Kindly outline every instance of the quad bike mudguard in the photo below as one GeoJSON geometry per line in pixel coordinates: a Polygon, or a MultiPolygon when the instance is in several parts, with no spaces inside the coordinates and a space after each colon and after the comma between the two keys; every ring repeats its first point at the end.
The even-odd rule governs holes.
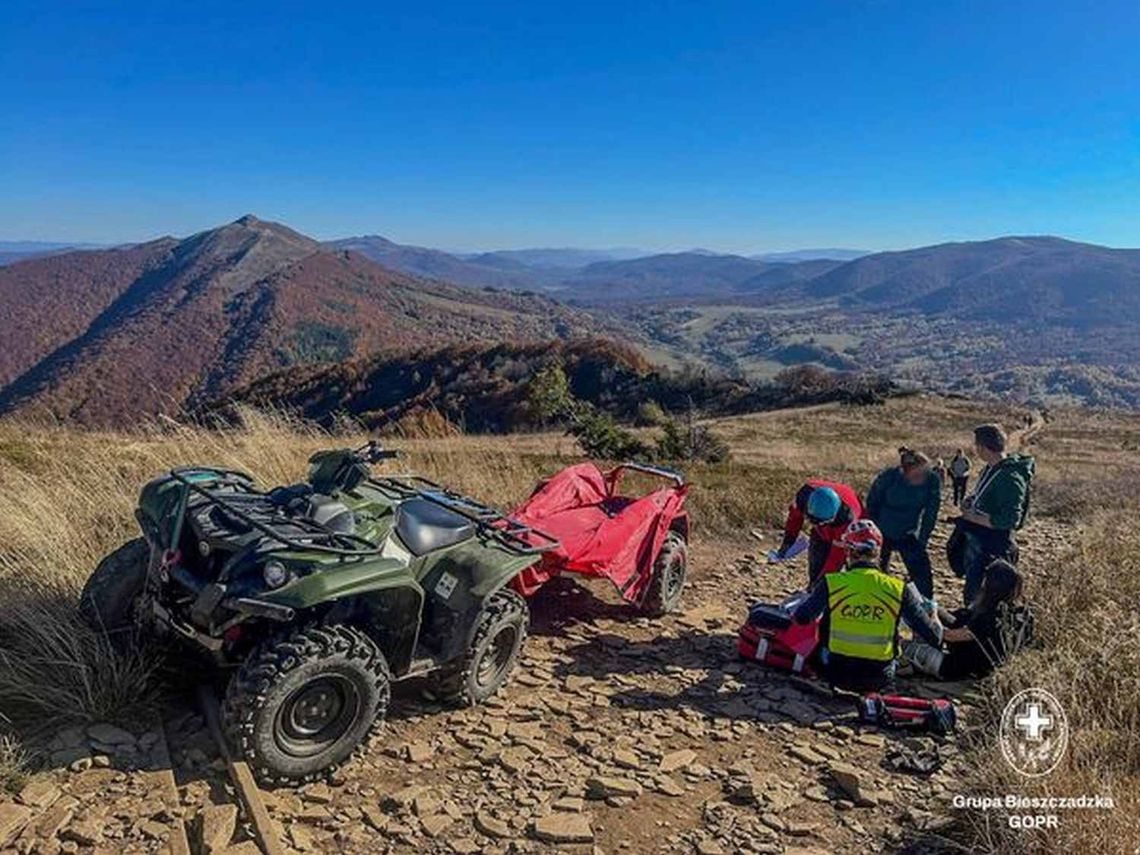
{"type": "Polygon", "coordinates": [[[581,463],[567,468],[539,484],[530,497],[510,515],[528,526],[540,527],[558,539],[558,547],[546,553],[540,562],[519,574],[515,587],[525,596],[530,596],[548,580],[562,571],[609,579],[627,602],[639,602],[651,582],[654,563],[670,530],[679,531],[684,538],[688,536],[688,518],[683,508],[688,489],[678,472],[639,464],[625,464],[605,473],[594,463],[581,463]],[[631,469],[666,479],[669,483],[637,499],[619,493],[623,475],[631,469]]]}
{"type": "Polygon", "coordinates": [[[430,654],[439,662],[448,662],[461,654],[470,643],[486,600],[539,561],[539,555],[516,554],[502,548],[494,540],[477,538],[462,545],[426,557],[419,574],[419,581],[425,593],[422,639],[425,645],[431,646],[430,654]]]}

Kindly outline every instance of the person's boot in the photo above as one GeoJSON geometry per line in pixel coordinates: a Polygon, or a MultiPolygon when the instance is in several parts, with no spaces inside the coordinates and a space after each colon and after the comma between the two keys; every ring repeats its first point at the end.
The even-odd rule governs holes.
{"type": "Polygon", "coordinates": [[[942,651],[926,643],[916,640],[911,640],[903,644],[902,651],[907,660],[917,669],[931,676],[938,677],[944,656],[942,651]]]}

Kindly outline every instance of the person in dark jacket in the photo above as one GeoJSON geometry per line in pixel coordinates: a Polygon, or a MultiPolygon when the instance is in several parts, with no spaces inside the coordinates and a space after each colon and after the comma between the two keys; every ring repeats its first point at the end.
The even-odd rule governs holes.
{"type": "Polygon", "coordinates": [[[970,459],[964,453],[962,449],[958,449],[956,454],[949,464],[949,473],[952,483],[952,500],[955,506],[959,506],[966,495],[971,467],[970,459]]]}
{"type": "Polygon", "coordinates": [[[973,492],[963,500],[961,517],[958,522],[963,540],[961,563],[965,581],[963,600],[966,605],[972,602],[980,587],[984,569],[994,560],[1000,558],[1016,563],[1017,548],[1014,532],[1023,526],[1029,511],[1031,482],[1035,472],[1035,462],[1033,456],[1006,453],[1007,436],[998,425],[986,424],[975,429],[976,454],[986,463],[975,484],[973,492]]]}
{"type": "Polygon", "coordinates": [[[881,688],[893,679],[898,648],[898,627],[901,619],[924,641],[935,649],[942,643],[942,630],[927,611],[923,598],[912,583],[907,583],[882,571],[879,565],[879,552],[884,538],[873,521],[864,519],[852,523],[840,539],[847,556],[845,571],[828,574],[796,608],[792,616],[795,623],[806,624],[820,617],[821,661],[824,678],[834,686],[851,691],[871,691],[881,688]]]}
{"type": "Polygon", "coordinates": [[[937,613],[938,621],[943,628],[942,636],[945,650],[916,638],[903,646],[903,654],[917,669],[940,679],[957,680],[987,676],[1032,639],[1032,613],[1026,606],[1018,604],[1023,592],[1023,578],[1015,567],[1005,560],[998,559],[986,567],[978,594],[970,605],[950,612],[940,608],[937,613]]]}
{"type": "Polygon", "coordinates": [[[892,554],[898,552],[907,570],[910,579],[925,598],[933,598],[932,566],[928,551],[928,543],[937,521],[941,500],[941,481],[931,468],[930,459],[924,454],[905,447],[900,450],[900,465],[882,471],[873,482],[865,502],[865,515],[876,522],[884,537],[881,559],[883,571],[889,570],[892,554]]]}

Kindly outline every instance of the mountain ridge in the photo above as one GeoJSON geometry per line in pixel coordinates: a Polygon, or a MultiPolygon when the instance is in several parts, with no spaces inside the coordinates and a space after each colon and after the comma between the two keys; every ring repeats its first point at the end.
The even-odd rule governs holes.
{"type": "Polygon", "coordinates": [[[970,317],[1009,314],[1053,322],[1064,321],[1082,327],[1101,322],[1119,322],[1122,313],[1140,321],[1140,250],[1111,248],[1049,236],[1006,236],[985,241],[951,242],[916,249],[874,254],[856,259],[792,287],[790,291],[771,296],[775,299],[797,296],[820,299],[838,298],[847,307],[874,309],[914,309],[929,315],[956,313],[970,317]]]}
{"type": "Polygon", "coordinates": [[[0,356],[0,412],[35,411],[91,425],[117,425],[143,414],[178,413],[272,370],[292,364],[335,360],[388,349],[455,341],[561,337],[599,332],[605,328],[588,315],[539,296],[469,290],[446,282],[413,277],[385,268],[355,252],[332,249],[285,226],[248,216],[183,239],[164,238],[131,248],[74,252],[0,267],[0,316],[9,346],[0,356]]]}

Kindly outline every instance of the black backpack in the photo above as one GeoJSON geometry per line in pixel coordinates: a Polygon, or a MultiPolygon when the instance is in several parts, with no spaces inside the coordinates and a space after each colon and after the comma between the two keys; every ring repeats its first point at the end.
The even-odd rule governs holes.
{"type": "MultiPolygon", "coordinates": [[[[958,578],[964,578],[966,571],[965,561],[968,544],[968,530],[975,525],[960,517],[955,520],[955,526],[948,539],[945,548],[948,565],[958,578]]],[[[987,561],[998,558],[1002,558],[1017,566],[1019,559],[1019,548],[1015,539],[1011,536],[1002,553],[992,552],[987,557],[987,561]]]]}

